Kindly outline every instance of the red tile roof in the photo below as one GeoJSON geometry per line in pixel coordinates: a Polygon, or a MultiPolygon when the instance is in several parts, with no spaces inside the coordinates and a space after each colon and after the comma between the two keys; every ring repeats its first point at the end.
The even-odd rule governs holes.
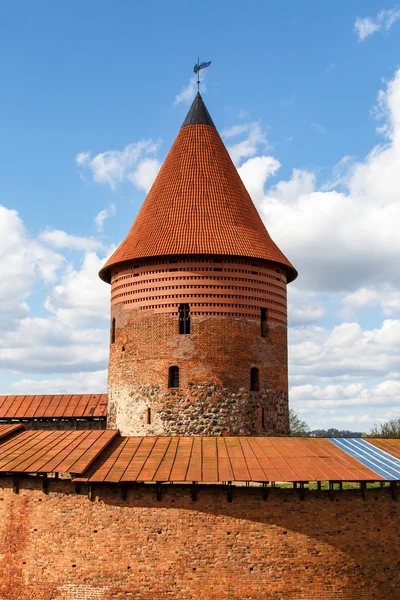
{"type": "Polygon", "coordinates": [[[107,394],[74,394],[62,395],[0,395],[0,419],[9,418],[27,419],[30,418],[82,418],[105,417],[107,413],[107,394]]]}
{"type": "Polygon", "coordinates": [[[126,261],[170,255],[205,254],[239,256],[270,260],[286,267],[289,282],[296,278],[297,272],[270,237],[215,127],[204,123],[183,125],[172,147],[127,236],[100,272],[100,277],[110,283],[110,267],[126,261]]]}
{"type": "Polygon", "coordinates": [[[277,481],[297,482],[302,481],[377,481],[383,478],[326,439],[318,438],[264,437],[116,437],[101,456],[94,462],[87,472],[74,481],[93,482],[126,482],[143,481],[147,482],[184,481],[193,482],[256,481],[260,482],[277,481]]]}

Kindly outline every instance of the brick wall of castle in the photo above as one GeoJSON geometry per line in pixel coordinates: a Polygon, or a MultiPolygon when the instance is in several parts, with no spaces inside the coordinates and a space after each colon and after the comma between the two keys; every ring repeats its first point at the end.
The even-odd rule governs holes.
{"type": "Polygon", "coordinates": [[[116,323],[115,340],[110,350],[108,393],[108,427],[120,429],[122,435],[179,435],[227,435],[231,434],[268,435],[283,435],[288,433],[287,332],[286,326],[276,323],[269,323],[265,337],[260,337],[260,322],[253,319],[229,317],[191,316],[191,335],[179,335],[178,314],[161,314],[150,311],[129,310],[117,305],[111,311],[116,323]],[[169,369],[173,366],[179,367],[179,388],[169,388],[169,369]],[[251,370],[254,366],[258,371],[258,391],[251,391],[251,370]]]}
{"type": "Polygon", "coordinates": [[[228,257],[192,257],[188,256],[130,262],[114,268],[112,272],[111,309],[112,330],[110,352],[108,391],[108,427],[120,429],[122,435],[230,435],[283,435],[288,433],[287,330],[286,275],[280,266],[266,261],[228,257]],[[179,334],[179,306],[183,303],[190,307],[190,334],[179,334]],[[169,370],[172,366],[179,368],[179,385],[171,385],[169,370]],[[251,384],[251,369],[257,369],[257,385],[251,384]]]}
{"type": "Polygon", "coordinates": [[[51,480],[49,493],[44,495],[38,478],[21,480],[19,494],[13,493],[11,478],[3,477],[0,489],[0,597],[10,600],[245,600],[397,600],[400,596],[400,577],[397,532],[400,506],[391,498],[389,489],[370,489],[363,500],[358,490],[336,492],[332,502],[325,492],[308,492],[302,502],[293,490],[272,489],[267,500],[263,500],[260,488],[234,488],[232,502],[228,503],[223,486],[200,486],[195,502],[191,497],[190,486],[179,485],[165,486],[161,500],[157,501],[154,486],[144,485],[130,488],[124,501],[121,486],[95,486],[91,502],[83,485],[80,494],[76,494],[74,484],[66,480],[51,480]]]}

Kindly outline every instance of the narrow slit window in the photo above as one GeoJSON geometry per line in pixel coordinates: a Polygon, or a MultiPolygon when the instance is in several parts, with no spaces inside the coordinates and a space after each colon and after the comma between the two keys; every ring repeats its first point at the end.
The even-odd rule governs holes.
{"type": "Polygon", "coordinates": [[[190,309],[189,304],[180,304],[179,307],[179,333],[182,334],[190,334],[190,309]]]}
{"type": "Polygon", "coordinates": [[[114,344],[116,340],[116,319],[114,318],[112,319],[111,330],[111,343],[114,344]]]}
{"type": "Polygon", "coordinates": [[[147,419],[147,423],[148,425],[151,424],[151,408],[149,407],[147,407],[147,416],[146,414],[147,419]]]}
{"type": "Polygon", "coordinates": [[[250,391],[254,391],[255,392],[259,391],[259,372],[258,368],[254,367],[252,367],[250,373],[250,391]]]}
{"type": "Polygon", "coordinates": [[[179,388],[179,367],[177,366],[171,366],[170,368],[169,366],[168,387],[171,388],[179,388]]]}
{"type": "Polygon", "coordinates": [[[265,308],[261,308],[260,314],[261,326],[261,337],[266,337],[267,333],[267,309],[265,308]]]}
{"type": "Polygon", "coordinates": [[[262,429],[265,429],[265,410],[263,406],[261,409],[261,421],[262,429]]]}

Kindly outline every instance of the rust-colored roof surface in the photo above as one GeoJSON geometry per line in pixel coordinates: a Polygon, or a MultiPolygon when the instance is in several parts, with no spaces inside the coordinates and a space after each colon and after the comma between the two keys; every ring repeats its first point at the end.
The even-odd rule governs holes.
{"type": "Polygon", "coordinates": [[[93,431],[56,431],[50,430],[42,431],[25,431],[0,445],[0,472],[27,472],[31,473],[44,472],[69,472],[77,474],[82,474],[107,446],[118,433],[118,431],[107,430],[93,431]]]}
{"type": "Polygon", "coordinates": [[[105,417],[107,413],[107,394],[73,394],[62,395],[4,395],[0,396],[0,419],[9,418],[29,419],[34,418],[76,418],[105,417]]]}
{"type": "Polygon", "coordinates": [[[21,432],[21,431],[25,430],[25,426],[22,424],[0,424],[0,440],[5,438],[19,431],[21,432]]]}
{"type": "Polygon", "coordinates": [[[365,441],[371,444],[384,451],[398,459],[400,459],[400,439],[371,438],[366,438],[365,441]]]}
{"type": "Polygon", "coordinates": [[[77,481],[102,482],[122,482],[143,481],[150,482],[181,481],[212,482],[235,481],[285,481],[289,482],[330,480],[337,481],[376,481],[384,478],[368,468],[326,439],[319,438],[227,437],[119,437],[112,441],[107,449],[77,481]]]}
{"type": "MultiPolygon", "coordinates": [[[[100,277],[110,283],[110,266],[127,261],[157,256],[197,254],[230,255],[270,260],[286,267],[289,282],[295,279],[298,273],[270,237],[214,125],[191,121],[189,125],[184,123],[153,184],[127,236],[100,272],[100,277]]],[[[204,102],[197,96],[194,102],[204,102]]]]}

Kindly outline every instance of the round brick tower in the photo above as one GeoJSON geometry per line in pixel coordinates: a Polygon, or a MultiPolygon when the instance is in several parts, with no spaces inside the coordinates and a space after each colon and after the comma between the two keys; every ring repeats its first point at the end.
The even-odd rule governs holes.
{"type": "Polygon", "coordinates": [[[119,428],[123,435],[286,435],[288,431],[287,318],[286,284],[297,277],[297,272],[270,237],[218,133],[199,93],[195,99],[172,147],[127,236],[100,272],[100,277],[111,285],[111,323],[108,398],[108,428],[119,428]]]}

